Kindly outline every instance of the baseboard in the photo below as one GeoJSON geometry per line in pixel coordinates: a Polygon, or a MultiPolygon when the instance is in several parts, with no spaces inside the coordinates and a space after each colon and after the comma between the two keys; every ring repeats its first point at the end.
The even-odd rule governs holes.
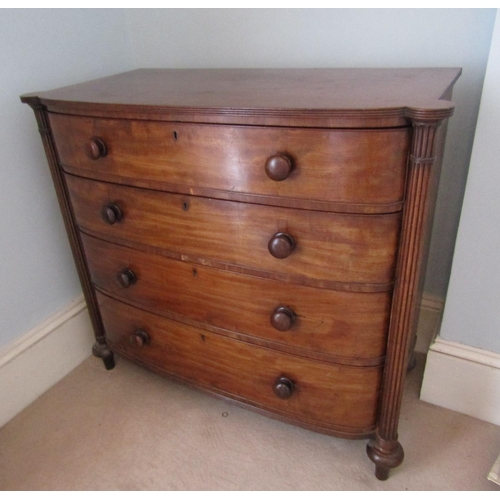
{"type": "Polygon", "coordinates": [[[492,468],[487,477],[488,479],[489,480],[499,485],[500,485],[500,455],[492,467],[492,468]]]}
{"type": "Polygon", "coordinates": [[[444,308],[444,299],[439,297],[424,293],[422,299],[421,304],[421,308],[428,310],[432,310],[438,312],[442,312],[444,308]]]}
{"type": "Polygon", "coordinates": [[[90,355],[93,341],[93,334],[87,307],[82,296],[0,351],[0,392],[1,396],[0,413],[0,427],[6,423],[76,367],[90,355]]]}
{"type": "Polygon", "coordinates": [[[421,303],[420,310],[420,314],[417,332],[415,351],[426,354],[435,338],[437,337],[441,323],[442,315],[444,307],[444,299],[426,294],[424,294],[421,303]]]}
{"type": "Polygon", "coordinates": [[[437,337],[428,352],[420,399],[424,401],[480,419],[500,426],[500,354],[486,351],[447,340],[437,337]]]}

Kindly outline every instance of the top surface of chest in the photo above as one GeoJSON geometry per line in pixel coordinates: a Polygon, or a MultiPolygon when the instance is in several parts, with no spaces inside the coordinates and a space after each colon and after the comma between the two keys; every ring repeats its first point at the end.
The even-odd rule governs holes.
{"type": "Polygon", "coordinates": [[[413,68],[409,69],[141,69],[51,91],[35,94],[48,111],[99,116],[207,122],[276,125],[353,127],[386,127],[407,125],[414,118],[433,119],[450,116],[454,105],[446,100],[446,94],[461,73],[458,68],[413,68]]]}

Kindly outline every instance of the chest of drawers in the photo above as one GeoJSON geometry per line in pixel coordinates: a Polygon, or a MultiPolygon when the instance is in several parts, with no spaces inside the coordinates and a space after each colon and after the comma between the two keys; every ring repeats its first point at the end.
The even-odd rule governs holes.
{"type": "Polygon", "coordinates": [[[151,369],[280,419],[339,437],[370,439],[366,449],[380,480],[404,460],[397,434],[403,380],[412,347],[446,123],[453,112],[451,89],[460,72],[456,69],[326,70],[139,70],[56,90],[21,97],[35,112],[97,339],[92,351],[111,370],[115,352],[151,369]]]}

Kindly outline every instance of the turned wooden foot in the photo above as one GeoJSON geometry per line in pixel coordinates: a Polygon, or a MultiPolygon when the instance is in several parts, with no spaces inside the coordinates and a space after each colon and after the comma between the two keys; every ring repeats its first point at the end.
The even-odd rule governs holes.
{"type": "Polygon", "coordinates": [[[380,480],[388,480],[390,469],[396,467],[401,464],[404,458],[404,452],[402,447],[398,441],[387,441],[377,436],[367,444],[367,452],[368,456],[375,464],[375,476],[380,480]]]}
{"type": "Polygon", "coordinates": [[[97,357],[102,359],[106,370],[112,370],[115,366],[115,362],[113,352],[111,351],[106,343],[102,343],[97,341],[94,345],[92,349],[93,355],[97,357]]]}
{"type": "Polygon", "coordinates": [[[383,481],[387,480],[389,476],[390,468],[379,465],[376,465],[375,470],[375,474],[376,478],[383,481]]]}

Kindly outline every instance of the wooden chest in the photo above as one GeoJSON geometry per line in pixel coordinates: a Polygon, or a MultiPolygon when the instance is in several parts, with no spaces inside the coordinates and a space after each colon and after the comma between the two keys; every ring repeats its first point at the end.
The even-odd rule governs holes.
{"type": "Polygon", "coordinates": [[[114,352],[152,369],[270,415],[324,433],[351,438],[372,438],[366,447],[379,479],[387,479],[389,470],[403,461],[403,450],[396,437],[403,381],[411,352],[429,233],[447,118],[452,115],[451,88],[460,73],[458,69],[325,70],[139,70],[61,89],[21,97],[35,111],[96,335],[93,351],[110,370],[114,365],[114,352]]]}

